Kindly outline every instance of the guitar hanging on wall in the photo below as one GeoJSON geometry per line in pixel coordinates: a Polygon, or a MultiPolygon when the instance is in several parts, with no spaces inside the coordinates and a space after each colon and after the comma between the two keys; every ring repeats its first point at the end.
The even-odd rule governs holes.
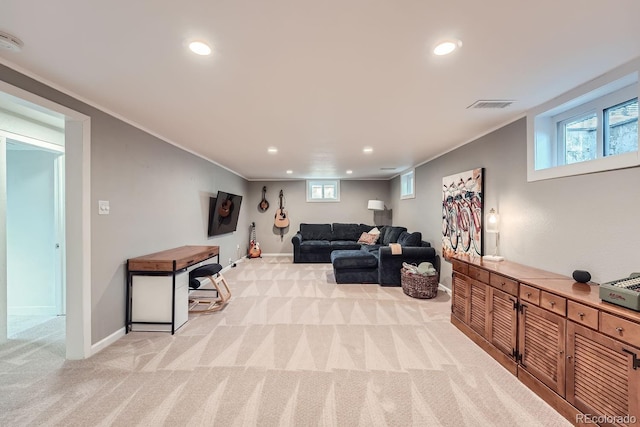
{"type": "Polygon", "coordinates": [[[283,199],[283,192],[284,191],[280,190],[279,197],[279,208],[276,212],[274,222],[275,227],[280,228],[281,241],[283,237],[283,229],[289,226],[290,223],[287,212],[284,208],[283,199]]]}
{"type": "Polygon", "coordinates": [[[262,199],[259,204],[258,207],[259,211],[261,212],[265,212],[269,207],[269,203],[266,199],[266,193],[267,187],[265,186],[263,186],[262,193],[262,199]]]}
{"type": "Polygon", "coordinates": [[[252,228],[251,232],[250,247],[248,255],[249,258],[257,258],[261,257],[261,250],[259,246],[259,244],[256,240],[256,237],[255,222],[252,222],[251,226],[252,228]]]}

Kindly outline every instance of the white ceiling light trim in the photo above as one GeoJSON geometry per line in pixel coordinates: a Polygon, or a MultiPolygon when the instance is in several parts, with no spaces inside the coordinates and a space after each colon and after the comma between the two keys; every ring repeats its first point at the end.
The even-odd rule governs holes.
{"type": "Polygon", "coordinates": [[[8,50],[15,52],[20,52],[24,45],[22,41],[18,38],[8,33],[0,31],[0,48],[8,50]]]}
{"type": "Polygon", "coordinates": [[[189,43],[189,49],[194,53],[198,55],[205,56],[210,55],[212,51],[211,47],[205,42],[200,40],[194,40],[189,43]]]}
{"type": "Polygon", "coordinates": [[[444,40],[440,42],[434,47],[433,52],[434,54],[439,56],[446,55],[451,53],[462,46],[462,41],[455,39],[447,39],[449,40],[444,40]]]}

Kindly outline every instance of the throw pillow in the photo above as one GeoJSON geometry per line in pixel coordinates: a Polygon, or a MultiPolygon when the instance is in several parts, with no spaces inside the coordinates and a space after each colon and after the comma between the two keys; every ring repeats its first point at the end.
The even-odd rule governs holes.
{"type": "Polygon", "coordinates": [[[369,245],[374,245],[378,239],[378,235],[376,234],[372,234],[364,232],[363,232],[359,239],[357,243],[369,245]]]}
{"type": "Polygon", "coordinates": [[[409,233],[405,231],[401,233],[398,239],[398,243],[399,243],[403,246],[412,247],[421,246],[421,233],[417,232],[409,233]]]}
{"type": "Polygon", "coordinates": [[[377,227],[375,227],[369,231],[368,234],[371,234],[380,235],[381,232],[380,231],[377,227]]]}

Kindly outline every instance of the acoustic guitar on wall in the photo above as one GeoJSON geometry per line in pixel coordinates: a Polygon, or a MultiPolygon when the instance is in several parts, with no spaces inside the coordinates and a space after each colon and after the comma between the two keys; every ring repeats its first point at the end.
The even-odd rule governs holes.
{"type": "Polygon", "coordinates": [[[284,191],[280,190],[279,197],[279,207],[276,212],[275,217],[274,223],[275,227],[282,229],[288,227],[290,223],[287,212],[284,208],[283,199],[283,192],[284,191]]]}

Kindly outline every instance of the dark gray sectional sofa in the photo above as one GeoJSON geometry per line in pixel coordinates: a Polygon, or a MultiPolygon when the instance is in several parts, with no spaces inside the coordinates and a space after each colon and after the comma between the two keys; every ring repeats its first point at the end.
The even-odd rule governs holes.
{"type": "Polygon", "coordinates": [[[440,258],[428,242],[422,241],[420,232],[409,233],[405,227],[384,226],[380,227],[380,236],[376,245],[365,245],[357,242],[363,232],[368,232],[375,227],[367,224],[336,223],[330,224],[312,224],[302,223],[298,232],[292,239],[294,250],[294,263],[332,263],[337,283],[376,283],[387,286],[400,286],[400,271],[404,262],[418,265],[422,262],[431,262],[439,273],[440,270],[440,258]],[[402,254],[393,255],[389,243],[399,243],[402,247],[402,254]]]}

